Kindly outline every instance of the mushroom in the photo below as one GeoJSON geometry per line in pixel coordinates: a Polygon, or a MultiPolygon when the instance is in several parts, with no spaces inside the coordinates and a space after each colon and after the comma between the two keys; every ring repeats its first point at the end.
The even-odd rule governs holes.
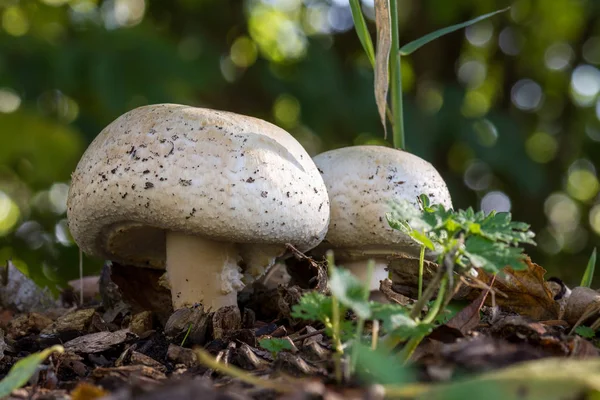
{"type": "Polygon", "coordinates": [[[363,281],[367,279],[367,263],[369,259],[375,259],[375,268],[374,275],[369,283],[371,290],[378,290],[380,280],[387,278],[388,273],[386,269],[391,258],[399,256],[418,257],[420,250],[419,246],[405,234],[391,228],[386,220],[386,213],[390,211],[390,202],[404,198],[418,207],[417,198],[423,193],[427,194],[433,204],[439,203],[448,208],[452,208],[451,198],[444,180],[430,163],[408,152],[381,146],[368,145],[342,148],[321,153],[313,158],[326,184],[330,201],[331,212],[329,229],[324,241],[312,252],[317,255],[322,255],[329,249],[333,250],[337,261],[363,281]]]}
{"type": "Polygon", "coordinates": [[[285,252],[287,243],[305,251],[317,245],[326,233],[329,220],[329,205],[325,185],[313,161],[300,144],[286,131],[259,119],[226,112],[173,104],[143,106],[126,113],[107,126],[94,140],[83,155],[73,175],[68,198],[68,222],[73,238],[85,253],[129,265],[166,269],[175,310],[200,304],[214,311],[222,307],[237,305],[237,293],[249,282],[259,277],[285,252]]]}

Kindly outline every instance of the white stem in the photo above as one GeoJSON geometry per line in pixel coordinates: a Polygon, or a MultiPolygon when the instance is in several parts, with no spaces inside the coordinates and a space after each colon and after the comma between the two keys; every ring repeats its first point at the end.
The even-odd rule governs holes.
{"type": "Polygon", "coordinates": [[[205,238],[178,233],[168,232],[166,236],[166,269],[171,289],[173,306],[175,310],[186,307],[202,304],[205,310],[215,311],[226,306],[237,305],[237,292],[243,288],[242,277],[237,262],[239,257],[234,244],[214,241],[205,238]]]}
{"type": "Polygon", "coordinates": [[[358,261],[352,261],[340,262],[341,266],[347,269],[360,280],[368,284],[370,291],[379,290],[380,286],[380,281],[388,278],[389,273],[386,269],[388,263],[380,260],[375,260],[375,267],[370,282],[366,282],[368,277],[368,260],[360,260],[358,261]]]}

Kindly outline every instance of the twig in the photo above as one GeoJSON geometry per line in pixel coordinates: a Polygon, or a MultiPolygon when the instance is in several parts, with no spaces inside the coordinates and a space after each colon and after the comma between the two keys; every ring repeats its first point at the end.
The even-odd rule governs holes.
{"type": "Polygon", "coordinates": [[[301,335],[291,340],[294,342],[302,341],[302,340],[324,333],[326,329],[324,328],[317,330],[312,332],[301,335]]]}
{"type": "Polygon", "coordinates": [[[372,321],[372,341],[371,346],[372,350],[376,350],[378,345],[378,341],[379,335],[380,325],[379,320],[376,319],[372,321]]]}

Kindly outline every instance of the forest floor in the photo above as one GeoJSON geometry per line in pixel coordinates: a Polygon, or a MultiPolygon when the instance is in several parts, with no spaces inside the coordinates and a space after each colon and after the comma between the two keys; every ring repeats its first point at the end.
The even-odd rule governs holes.
{"type": "MultiPolygon", "coordinates": [[[[56,345],[62,346],[63,352],[55,353],[37,366],[35,374],[10,394],[9,399],[141,399],[262,399],[384,399],[384,386],[346,378],[341,385],[335,382],[332,344],[321,325],[295,320],[291,315],[292,306],[309,290],[326,291],[327,275],[306,265],[291,269],[292,284],[255,287],[253,296],[241,294],[239,298],[241,313],[236,316],[226,311],[207,315],[200,309],[181,313],[181,322],[172,317],[165,329],[165,324],[171,315],[169,291],[159,285],[160,272],[107,264],[101,276],[99,293],[88,294],[80,305],[75,291],[67,291],[52,306],[36,304],[25,311],[16,298],[0,313],[0,324],[4,333],[0,341],[0,376],[5,376],[16,362],[29,355],[56,345]],[[195,351],[196,343],[232,371],[245,371],[242,378],[215,370],[200,362],[195,351]],[[290,343],[286,350],[275,352],[262,348],[259,342],[263,338],[283,338],[290,343]],[[248,378],[259,377],[259,385],[248,384],[248,378]]],[[[450,382],[464,376],[477,376],[535,360],[577,359],[598,360],[598,341],[594,335],[588,338],[569,333],[570,325],[561,319],[549,319],[534,310],[541,300],[534,299],[536,289],[526,282],[525,287],[508,294],[519,299],[528,311],[522,313],[482,304],[482,295],[469,299],[466,307],[431,332],[412,355],[410,365],[415,381],[425,384],[450,382]]],[[[548,381],[523,372],[523,383],[514,392],[516,398],[534,398],[548,388],[548,381]]],[[[565,398],[579,398],[593,388],[580,381],[565,398]]],[[[396,302],[403,296],[393,291],[390,282],[383,282],[385,301],[396,302]]],[[[598,378],[598,368],[589,372],[594,379],[598,378]]],[[[530,262],[530,278],[537,275],[530,262]]],[[[517,280],[523,284],[526,280],[520,275],[517,280]]],[[[506,385],[519,385],[513,379],[506,385]]],[[[504,292],[511,292],[505,281],[504,292]]],[[[565,379],[574,379],[565,371],[565,379]]],[[[543,297],[547,290],[545,285],[541,292],[543,297]]]]}

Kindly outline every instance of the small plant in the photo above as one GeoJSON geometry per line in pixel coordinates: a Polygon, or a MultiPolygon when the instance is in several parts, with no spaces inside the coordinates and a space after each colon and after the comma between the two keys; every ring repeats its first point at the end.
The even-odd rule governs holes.
{"type": "MultiPolygon", "coordinates": [[[[443,206],[431,205],[427,196],[422,195],[420,199],[421,211],[407,202],[396,203],[387,217],[391,226],[406,233],[425,248],[435,253],[440,266],[436,277],[431,281],[418,301],[411,307],[398,304],[385,304],[369,300],[369,287],[347,270],[336,266],[332,252],[328,252],[327,257],[330,296],[315,292],[306,293],[292,309],[292,318],[324,324],[325,334],[330,337],[334,354],[334,367],[336,380],[340,383],[346,378],[356,376],[367,382],[383,384],[402,384],[413,380],[412,372],[404,366],[418,344],[435,327],[447,322],[449,316],[459,311],[448,305],[458,276],[465,275],[474,268],[480,268],[491,274],[496,274],[507,265],[515,269],[524,269],[522,249],[516,246],[522,243],[534,244],[533,235],[527,224],[511,221],[510,213],[493,213],[486,215],[482,212],[445,210],[443,206]],[[402,342],[406,343],[398,355],[391,351],[402,342]],[[365,329],[366,321],[371,321],[374,328],[369,331],[365,329]],[[423,316],[423,310],[427,304],[428,312],[423,316]],[[381,334],[382,339],[380,346],[378,339],[381,334]]],[[[203,363],[250,383],[268,387],[272,385],[230,366],[222,366],[204,352],[197,349],[198,354],[203,363]]],[[[260,345],[274,355],[292,347],[287,339],[270,338],[261,340],[260,345]]],[[[277,391],[290,391],[289,386],[276,386],[277,391]]],[[[374,269],[372,262],[368,270],[374,269]]]]}
{"type": "MultiPolygon", "coordinates": [[[[511,213],[498,213],[494,211],[486,215],[482,211],[474,212],[472,208],[457,211],[447,210],[441,205],[432,205],[426,195],[419,196],[420,211],[407,201],[398,202],[392,205],[392,211],[386,216],[391,227],[405,233],[421,246],[437,255],[438,271],[412,309],[409,317],[428,324],[435,320],[445,309],[451,299],[457,284],[456,276],[467,276],[473,268],[480,268],[493,276],[506,266],[516,270],[525,269],[523,249],[517,246],[524,243],[536,245],[533,239],[534,233],[529,230],[530,226],[526,223],[511,221],[511,213]],[[437,297],[425,316],[420,319],[425,306],[433,297],[437,290],[437,297]]],[[[403,351],[406,361],[423,337],[412,337],[403,351]]],[[[423,257],[420,257],[419,282],[422,282],[423,257]]]]}
{"type": "Polygon", "coordinates": [[[342,360],[349,355],[348,369],[346,375],[354,374],[359,359],[368,363],[381,356],[376,355],[370,356],[370,348],[364,345],[365,339],[364,325],[367,320],[374,320],[381,321],[385,333],[396,336],[412,336],[424,327],[419,326],[408,316],[409,310],[405,307],[395,304],[385,304],[369,301],[369,288],[347,270],[335,266],[332,252],[328,252],[327,257],[330,278],[329,285],[331,296],[327,296],[314,292],[306,293],[292,309],[292,317],[309,321],[319,321],[326,327],[325,332],[331,338],[335,354],[334,361],[336,379],[341,382],[344,374],[342,370],[342,360]],[[352,321],[345,318],[349,310],[357,317],[352,321]]]}
{"type": "Polygon", "coordinates": [[[364,17],[361,10],[360,0],[349,0],[356,33],[367,56],[375,72],[375,97],[382,124],[386,132],[386,116],[391,122],[393,133],[393,144],[395,148],[405,149],[405,141],[402,90],[401,56],[407,56],[436,39],[494,16],[508,10],[509,8],[499,10],[479,16],[468,21],[437,30],[400,47],[399,36],[398,9],[398,0],[376,0],[374,5],[377,29],[377,47],[375,51],[364,17]],[[388,89],[391,97],[390,108],[388,108],[388,89]]]}
{"type": "Polygon", "coordinates": [[[289,339],[275,338],[267,338],[259,340],[259,345],[264,349],[270,352],[273,357],[275,358],[279,352],[286,350],[292,350],[292,344],[289,339]]]}
{"type": "Polygon", "coordinates": [[[591,327],[581,325],[577,327],[576,328],[574,332],[580,336],[585,338],[590,339],[594,338],[596,335],[596,331],[591,327]]]}
{"type": "MultiPolygon", "coordinates": [[[[335,266],[332,252],[328,254],[330,297],[315,292],[307,293],[293,309],[292,316],[301,319],[321,322],[332,339],[335,356],[336,376],[339,382],[343,377],[342,360],[347,356],[350,374],[356,370],[357,360],[366,354],[364,325],[367,320],[380,322],[385,336],[382,346],[389,351],[401,342],[407,341],[400,355],[400,361],[406,362],[416,347],[434,326],[441,324],[447,319],[446,310],[461,275],[467,276],[473,268],[480,268],[493,276],[507,266],[516,270],[525,268],[523,250],[517,246],[522,243],[535,244],[528,224],[512,221],[509,213],[491,213],[475,212],[471,209],[455,211],[446,209],[440,205],[431,205],[427,196],[423,195],[419,197],[420,211],[408,202],[396,202],[387,216],[390,227],[403,231],[424,248],[437,255],[438,271],[416,303],[411,308],[395,304],[384,304],[368,300],[369,289],[348,271],[335,266]],[[354,321],[345,320],[346,311],[352,311],[355,317],[354,321]],[[426,305],[429,311],[422,315],[426,305]]],[[[377,339],[371,336],[372,343],[377,339]]]]}

